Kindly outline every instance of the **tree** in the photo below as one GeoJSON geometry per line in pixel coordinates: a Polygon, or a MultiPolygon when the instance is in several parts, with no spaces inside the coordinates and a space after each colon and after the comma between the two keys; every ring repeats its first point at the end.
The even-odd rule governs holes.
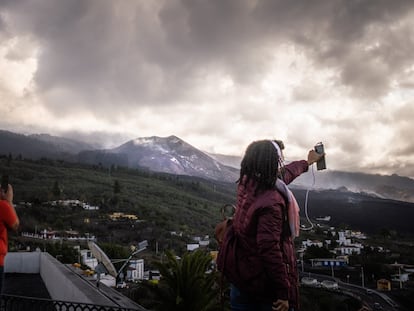
{"type": "Polygon", "coordinates": [[[331,241],[330,247],[331,249],[335,249],[338,245],[338,243],[336,239],[334,238],[332,238],[331,241]]]}
{"type": "Polygon", "coordinates": [[[52,193],[55,198],[60,198],[61,193],[62,191],[59,185],[58,181],[55,181],[52,189],[52,193]]]}
{"type": "Polygon", "coordinates": [[[120,184],[118,180],[115,180],[114,183],[113,187],[113,191],[115,195],[120,193],[121,192],[121,188],[120,184]]]}
{"type": "Polygon", "coordinates": [[[9,167],[10,167],[12,160],[12,155],[10,152],[7,158],[6,166],[9,167]]]}
{"type": "Polygon", "coordinates": [[[207,311],[220,310],[220,305],[218,299],[218,288],[216,285],[216,272],[207,272],[211,263],[211,256],[203,251],[199,250],[192,253],[186,253],[180,260],[170,251],[166,251],[166,262],[162,263],[154,263],[159,270],[162,278],[154,290],[158,299],[158,305],[155,310],[188,311],[196,310],[201,311],[207,311]]]}
{"type": "Polygon", "coordinates": [[[391,238],[390,237],[391,235],[390,230],[389,230],[386,228],[381,228],[380,231],[380,235],[385,239],[391,238]]]}
{"type": "Polygon", "coordinates": [[[312,245],[306,249],[305,255],[305,259],[318,258],[332,258],[333,256],[333,255],[330,251],[323,247],[319,247],[314,245],[312,245]]]}

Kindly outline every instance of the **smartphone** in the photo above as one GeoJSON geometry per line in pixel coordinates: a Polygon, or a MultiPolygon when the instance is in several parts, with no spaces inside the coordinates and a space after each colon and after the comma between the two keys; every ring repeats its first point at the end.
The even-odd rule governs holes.
{"type": "Polygon", "coordinates": [[[6,193],[8,189],[9,180],[9,176],[7,175],[2,175],[1,184],[1,190],[2,188],[5,193],[6,193]]]}
{"type": "MultiPolygon", "coordinates": [[[[317,170],[321,170],[326,169],[326,165],[325,156],[324,156],[316,163],[317,165],[317,170]]],[[[322,142],[319,143],[314,146],[315,150],[318,154],[323,154],[324,152],[324,146],[322,142]]]]}

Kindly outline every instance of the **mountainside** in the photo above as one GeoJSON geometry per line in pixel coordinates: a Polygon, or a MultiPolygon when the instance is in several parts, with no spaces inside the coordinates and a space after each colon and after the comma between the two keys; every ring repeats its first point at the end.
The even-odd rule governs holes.
{"type": "Polygon", "coordinates": [[[0,154],[12,154],[12,156],[16,156],[20,155],[24,158],[37,159],[45,157],[68,160],[74,160],[76,159],[75,155],[82,150],[88,149],[92,149],[92,147],[85,143],[61,137],[52,136],[45,134],[27,135],[17,134],[12,132],[0,130],[0,154]]]}
{"type": "Polygon", "coordinates": [[[129,167],[128,159],[128,155],[121,153],[115,153],[111,151],[107,150],[87,150],[79,152],[76,160],[80,163],[84,163],[92,165],[97,165],[106,167],[117,166],[129,167]]]}
{"type": "MultiPolygon", "coordinates": [[[[106,223],[103,217],[95,216],[99,225],[92,221],[89,225],[85,225],[83,217],[93,217],[89,211],[82,211],[82,218],[70,209],[64,222],[57,220],[63,215],[55,216],[47,214],[35,221],[33,217],[39,217],[35,208],[21,208],[18,212],[22,219],[22,226],[28,227],[32,230],[41,223],[43,227],[70,226],[97,234],[102,238],[111,239],[109,232],[116,237],[130,236],[129,241],[134,240],[151,239],[168,236],[167,232],[188,229],[199,234],[206,234],[213,230],[214,226],[220,219],[219,207],[226,203],[235,203],[236,184],[221,182],[196,177],[171,175],[163,173],[153,173],[135,169],[115,168],[109,175],[107,170],[99,167],[73,163],[42,160],[36,161],[13,160],[8,162],[7,157],[0,157],[0,172],[7,171],[15,190],[15,200],[37,203],[56,199],[56,194],[62,199],[81,199],[93,205],[101,206],[98,214],[119,211],[136,214],[144,221],[133,230],[128,226],[120,225],[115,231],[112,222],[106,223]],[[120,193],[114,194],[114,180],[119,182],[121,189],[120,193]],[[52,192],[57,181],[61,190],[58,194],[52,192]],[[25,218],[23,213],[32,213],[25,218]],[[100,224],[103,220],[105,225],[100,224]]],[[[331,216],[331,220],[325,224],[337,227],[344,226],[371,234],[376,234],[386,231],[394,230],[401,234],[414,235],[414,227],[411,222],[414,217],[414,203],[388,200],[365,194],[348,192],[344,190],[313,190],[309,192],[307,211],[313,222],[316,217],[331,216]]],[[[301,216],[305,217],[305,189],[293,189],[299,204],[301,216]]],[[[302,225],[309,226],[303,220],[302,225]]]]}
{"type": "Polygon", "coordinates": [[[155,137],[139,138],[130,141],[116,148],[110,150],[110,152],[118,154],[125,154],[128,158],[128,167],[139,168],[146,168],[152,171],[162,172],[174,174],[195,176],[217,180],[232,182],[236,181],[238,177],[237,169],[226,166],[215,160],[211,157],[175,136],[170,136],[165,138],[155,137]]]}
{"type": "MultiPolygon", "coordinates": [[[[175,136],[138,138],[113,149],[97,150],[90,145],[85,143],[61,137],[52,136],[45,134],[28,136],[0,130],[0,154],[6,155],[11,154],[15,157],[21,154],[23,158],[38,159],[44,157],[107,167],[117,166],[146,169],[150,171],[169,173],[179,175],[187,175],[222,181],[234,182],[238,179],[241,157],[210,154],[201,151],[175,136]]],[[[329,169],[322,171],[314,171],[315,178],[311,171],[299,177],[294,183],[295,187],[317,189],[337,189],[344,188],[357,193],[362,192],[382,198],[414,202],[414,180],[409,178],[396,175],[387,176],[350,172],[333,171],[329,169]]]]}
{"type": "Polygon", "coordinates": [[[73,153],[77,153],[81,151],[86,150],[93,149],[94,147],[92,145],[79,141],[63,137],[53,136],[52,136],[48,134],[32,134],[27,137],[32,138],[54,145],[56,149],[60,151],[60,152],[73,153]]]}
{"type": "Polygon", "coordinates": [[[410,178],[396,175],[378,175],[350,172],[330,171],[332,170],[318,171],[314,170],[314,176],[311,172],[304,174],[295,180],[295,185],[306,188],[327,189],[336,189],[345,188],[350,191],[355,192],[362,192],[383,198],[410,202],[414,202],[414,180],[410,178]],[[315,175],[315,185],[312,184],[315,175]]]}
{"type": "Polygon", "coordinates": [[[225,165],[229,166],[233,168],[239,169],[240,167],[241,162],[242,158],[239,156],[235,156],[219,154],[207,153],[208,155],[217,161],[225,165]]]}
{"type": "MultiPolygon", "coordinates": [[[[414,235],[414,229],[411,222],[414,217],[414,203],[384,199],[361,193],[355,193],[343,190],[316,190],[308,192],[308,200],[307,213],[311,219],[315,219],[316,217],[331,216],[331,220],[325,224],[336,227],[345,225],[353,229],[360,230],[370,234],[379,233],[385,229],[389,231],[392,230],[405,234],[414,235]]],[[[301,216],[305,218],[305,201],[306,191],[298,189],[293,190],[298,201],[301,216]]],[[[309,226],[307,222],[302,222],[305,227],[309,226]]]]}
{"type": "Polygon", "coordinates": [[[35,232],[36,228],[52,228],[58,230],[73,230],[92,233],[98,237],[100,241],[129,243],[145,240],[158,241],[163,248],[170,243],[170,231],[180,231],[191,232],[198,236],[211,235],[215,224],[221,219],[220,207],[226,203],[234,201],[236,183],[228,183],[189,176],[180,176],[119,167],[109,171],[99,166],[43,159],[35,160],[25,160],[15,159],[9,160],[7,156],[0,156],[0,172],[7,172],[14,189],[14,199],[21,222],[21,231],[35,232]],[[59,199],[66,200],[80,200],[99,207],[99,211],[89,211],[78,208],[46,206],[42,203],[59,199]],[[120,212],[136,215],[141,221],[125,221],[113,222],[107,215],[115,212],[120,212]],[[30,208],[24,202],[32,203],[30,208]],[[115,191],[116,182],[120,187],[115,191]]]}

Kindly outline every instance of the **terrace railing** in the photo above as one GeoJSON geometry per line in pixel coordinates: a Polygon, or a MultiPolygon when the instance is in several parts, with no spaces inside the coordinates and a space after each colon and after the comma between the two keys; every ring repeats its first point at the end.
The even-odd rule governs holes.
{"type": "Polygon", "coordinates": [[[5,311],[72,311],[145,311],[145,309],[135,309],[113,306],[108,306],[92,304],[72,302],[63,301],[59,301],[48,299],[36,298],[20,296],[8,295],[1,295],[0,311],[5,311]]]}

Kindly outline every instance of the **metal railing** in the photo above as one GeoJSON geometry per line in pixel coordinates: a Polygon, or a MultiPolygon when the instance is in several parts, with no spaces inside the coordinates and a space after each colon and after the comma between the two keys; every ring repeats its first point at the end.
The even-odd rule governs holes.
{"type": "Polygon", "coordinates": [[[0,310],[3,311],[71,311],[136,311],[141,309],[135,309],[112,306],[106,306],[93,304],[79,303],[75,302],[59,301],[47,299],[27,297],[10,295],[2,295],[1,298],[0,310]]]}

